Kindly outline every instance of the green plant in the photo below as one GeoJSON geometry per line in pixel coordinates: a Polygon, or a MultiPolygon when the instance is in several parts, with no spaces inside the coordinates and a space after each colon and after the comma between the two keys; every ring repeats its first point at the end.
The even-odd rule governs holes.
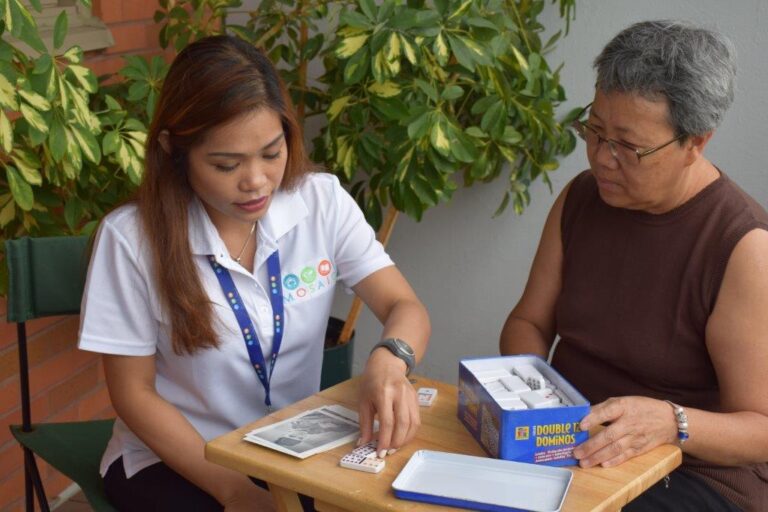
{"type": "MultiPolygon", "coordinates": [[[[557,167],[557,158],[572,151],[576,139],[566,127],[571,113],[559,122],[553,112],[565,96],[557,71],[553,72],[544,57],[561,35],[560,31],[542,44],[539,17],[546,0],[411,0],[264,0],[244,26],[226,26],[226,15],[241,4],[239,0],[160,0],[155,20],[164,23],[160,44],[177,48],[206,35],[230,31],[266,49],[283,73],[302,119],[318,119],[321,133],[314,141],[313,157],[346,181],[374,227],[382,224],[382,209],[400,210],[419,220],[427,209],[450,198],[460,177],[465,185],[496,180],[508,169],[498,214],[510,203],[519,214],[530,201],[529,185],[557,167]],[[320,63],[321,72],[310,74],[310,62],[320,63]]],[[[65,11],[56,20],[53,49],[45,48],[33,18],[20,0],[0,0],[0,220],[1,237],[90,233],[103,214],[130,195],[140,180],[146,127],[168,64],[161,59],[128,58],[116,81],[96,78],[84,65],[79,48],[61,49],[68,23],[65,11]],[[25,42],[36,55],[25,55],[16,41],[25,42]]],[[[573,15],[575,0],[550,0],[558,5],[567,25],[573,15]]],[[[0,295],[5,291],[4,265],[0,265],[0,295]]],[[[40,0],[31,0],[32,7],[40,11],[40,0]]]]}
{"type": "MultiPolygon", "coordinates": [[[[554,110],[566,97],[557,71],[552,71],[545,58],[562,34],[560,30],[543,44],[538,16],[545,7],[545,0],[445,0],[375,1],[270,0],[263,2],[245,27],[229,27],[242,36],[267,49],[273,61],[281,64],[299,110],[306,117],[320,114],[326,117],[319,137],[315,140],[313,157],[347,182],[372,225],[381,226],[383,206],[391,205],[419,220],[427,209],[450,198],[457,186],[455,177],[460,176],[465,186],[497,179],[508,168],[508,177],[497,215],[511,203],[518,214],[530,201],[529,186],[539,177],[549,185],[548,173],[558,168],[557,158],[574,150],[575,137],[567,127],[573,112],[558,122],[554,110]],[[319,55],[323,57],[323,72],[313,81],[307,77],[307,62],[319,55]]],[[[575,11],[575,0],[554,0],[567,26],[575,11]]]]}
{"type": "MultiPolygon", "coordinates": [[[[62,12],[55,24],[53,49],[48,50],[40,38],[33,18],[19,0],[3,0],[0,7],[0,104],[3,110],[0,114],[0,163],[3,171],[0,175],[0,228],[3,240],[24,234],[41,235],[89,232],[97,219],[123,197],[127,191],[126,182],[136,182],[140,173],[144,127],[141,122],[126,118],[116,110],[116,103],[101,111],[91,107],[91,98],[100,88],[91,70],[82,65],[83,55],[79,48],[74,47],[62,52],[61,47],[68,25],[66,12],[62,12]],[[107,131],[115,132],[119,152],[103,143],[107,131]],[[29,56],[19,49],[17,40],[27,44],[37,56],[29,56]],[[129,172],[118,172],[118,152],[129,172]]],[[[0,293],[5,289],[5,264],[0,272],[0,293]]],[[[32,5],[39,10],[39,0],[32,5]]]]}
{"type": "Polygon", "coordinates": [[[159,35],[160,44],[164,49],[172,45],[178,52],[191,42],[206,36],[221,33],[225,30],[227,14],[233,9],[241,6],[241,0],[158,0],[160,9],[155,13],[154,19],[155,23],[164,23],[159,35]]]}

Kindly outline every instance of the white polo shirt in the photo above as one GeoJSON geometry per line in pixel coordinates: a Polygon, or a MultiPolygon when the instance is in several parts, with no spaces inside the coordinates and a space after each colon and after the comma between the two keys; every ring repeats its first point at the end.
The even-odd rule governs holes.
{"type": "MultiPolygon", "coordinates": [[[[214,313],[218,318],[219,348],[199,350],[194,356],[174,354],[169,334],[171,328],[160,306],[149,247],[142,236],[136,205],[123,206],[107,216],[101,224],[90,265],[82,304],[79,348],[109,354],[143,356],[156,355],[156,391],[184,415],[206,441],[266,415],[265,392],[252,367],[239,326],[206,256],[211,254],[229,270],[254,325],[266,360],[271,353],[273,334],[272,309],[268,294],[267,257],[279,248],[285,312],[283,340],[271,382],[272,405],[278,409],[319,391],[325,332],[337,280],[350,287],[380,269],[393,264],[352,198],[340,185],[337,178],[328,174],[309,174],[294,193],[277,192],[265,216],[258,222],[258,242],[253,275],[234,262],[199,200],[191,201],[189,212],[190,247],[204,288],[214,304],[214,313]]],[[[127,477],[161,460],[118,419],[101,464],[102,476],[114,461],[122,455],[127,477]]]]}

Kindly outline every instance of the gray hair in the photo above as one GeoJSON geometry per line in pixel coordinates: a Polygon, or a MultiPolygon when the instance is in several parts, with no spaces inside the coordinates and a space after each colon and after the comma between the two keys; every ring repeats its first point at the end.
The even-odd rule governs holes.
{"type": "Polygon", "coordinates": [[[714,130],[719,124],[733,101],[736,69],[734,47],[726,37],[717,32],[680,21],[661,20],[636,23],[623,30],[608,43],[593,63],[597,73],[597,88],[605,93],[616,92],[635,93],[653,101],[665,98],[668,102],[670,121],[677,135],[700,135],[714,130]]]}

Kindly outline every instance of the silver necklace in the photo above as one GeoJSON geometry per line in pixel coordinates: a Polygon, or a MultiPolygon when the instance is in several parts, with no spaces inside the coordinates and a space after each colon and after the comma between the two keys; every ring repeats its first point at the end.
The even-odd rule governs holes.
{"type": "Polygon", "coordinates": [[[254,222],[247,237],[243,246],[235,260],[239,265],[241,261],[241,259],[248,244],[255,230],[256,226],[256,222],[254,222]]]}

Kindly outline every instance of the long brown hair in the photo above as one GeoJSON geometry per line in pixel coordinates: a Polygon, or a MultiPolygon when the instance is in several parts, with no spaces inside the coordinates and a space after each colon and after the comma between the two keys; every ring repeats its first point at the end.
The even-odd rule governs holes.
{"type": "Polygon", "coordinates": [[[162,304],[171,322],[173,350],[178,354],[195,352],[200,348],[218,347],[213,320],[213,308],[209,297],[204,290],[191,253],[188,235],[188,206],[194,194],[188,182],[187,172],[189,151],[201,143],[210,130],[246,113],[268,108],[281,117],[288,152],[286,168],[280,188],[284,190],[294,189],[302,176],[311,169],[303,143],[302,133],[285,87],[274,66],[260,50],[240,39],[225,35],[205,38],[189,45],[174,60],[164,81],[147,139],[144,176],[137,195],[139,216],[152,253],[154,273],[162,304]],[[159,141],[159,134],[168,131],[171,152],[165,152],[159,141]]]}

